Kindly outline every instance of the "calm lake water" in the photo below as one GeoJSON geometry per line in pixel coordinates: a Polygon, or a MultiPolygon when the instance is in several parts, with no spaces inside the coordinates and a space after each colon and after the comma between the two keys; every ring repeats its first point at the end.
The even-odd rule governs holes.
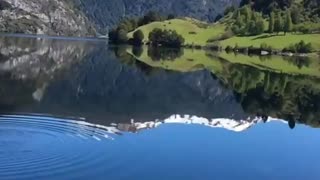
{"type": "Polygon", "coordinates": [[[295,58],[246,56],[241,54],[208,52],[201,50],[154,49],[150,48],[112,47],[101,41],[64,40],[0,36],[0,179],[110,179],[114,180],[131,179],[183,179],[187,180],[236,179],[320,179],[320,173],[318,169],[320,165],[320,128],[320,60],[316,58],[295,58]]]}

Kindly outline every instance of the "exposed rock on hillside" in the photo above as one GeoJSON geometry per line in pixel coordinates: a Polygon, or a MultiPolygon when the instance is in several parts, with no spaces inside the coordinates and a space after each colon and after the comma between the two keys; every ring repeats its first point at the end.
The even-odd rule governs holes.
{"type": "Polygon", "coordinates": [[[0,32],[16,33],[39,34],[55,35],[70,36],[91,36],[95,35],[95,31],[90,24],[86,17],[81,11],[77,10],[74,5],[71,1],[59,0],[0,0],[0,32]]]}

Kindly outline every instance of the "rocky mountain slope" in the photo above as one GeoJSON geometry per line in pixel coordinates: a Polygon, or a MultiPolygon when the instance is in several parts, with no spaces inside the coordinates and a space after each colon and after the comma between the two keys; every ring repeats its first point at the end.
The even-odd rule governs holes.
{"type": "Polygon", "coordinates": [[[83,13],[77,9],[71,1],[67,0],[40,0],[42,1],[34,0],[0,0],[0,32],[18,33],[39,34],[55,35],[72,36],[91,36],[95,34],[94,28],[92,28],[91,24],[83,13]]]}
{"type": "Polygon", "coordinates": [[[225,8],[233,4],[238,4],[240,0],[160,0],[74,0],[43,0],[39,1],[35,0],[0,0],[0,32],[39,34],[55,35],[74,36],[90,36],[95,34],[95,28],[103,34],[108,29],[118,23],[122,19],[126,17],[142,16],[151,10],[166,14],[173,14],[177,16],[186,16],[208,21],[214,21],[217,15],[222,13],[225,8]],[[92,23],[95,27],[93,29],[92,23]]]}
{"type": "Polygon", "coordinates": [[[141,16],[152,10],[167,14],[173,14],[177,16],[186,16],[196,18],[201,20],[210,21],[214,21],[217,15],[222,13],[226,7],[230,6],[233,4],[238,4],[240,0],[89,0],[75,0],[77,5],[82,9],[89,19],[97,25],[98,29],[105,29],[116,24],[121,18],[128,17],[141,16]]]}

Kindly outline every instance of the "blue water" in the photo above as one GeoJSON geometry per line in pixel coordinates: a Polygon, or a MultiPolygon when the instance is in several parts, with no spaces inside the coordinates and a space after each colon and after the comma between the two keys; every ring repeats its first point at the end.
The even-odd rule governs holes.
{"type": "MultiPolygon", "coordinates": [[[[0,35],[0,180],[43,180],[68,180],[72,179],[113,180],[191,180],[234,179],[265,180],[320,179],[319,131],[320,101],[319,76],[297,75],[282,73],[249,65],[237,64],[221,58],[207,55],[208,60],[215,61],[216,67],[201,68],[201,64],[194,66],[197,71],[183,72],[153,67],[127,53],[133,50],[137,55],[143,51],[155,61],[166,59],[172,61],[182,56],[183,51],[162,51],[143,49],[131,49],[127,47],[108,47],[104,41],[92,39],[75,39],[61,38],[0,35]]],[[[289,61],[301,68],[308,68],[310,62],[303,59],[279,59],[285,63],[289,61]]],[[[262,57],[260,61],[269,61],[262,57]]]]}
{"type": "Polygon", "coordinates": [[[284,122],[271,122],[264,124],[259,124],[243,132],[238,133],[223,129],[212,128],[201,125],[166,124],[154,129],[142,131],[138,133],[119,132],[112,128],[103,127],[78,121],[39,116],[1,116],[0,121],[0,179],[117,179],[188,179],[192,180],[201,179],[320,179],[318,168],[320,164],[318,151],[320,144],[318,140],[320,133],[317,129],[311,129],[302,125],[294,130],[289,129],[284,122]]]}

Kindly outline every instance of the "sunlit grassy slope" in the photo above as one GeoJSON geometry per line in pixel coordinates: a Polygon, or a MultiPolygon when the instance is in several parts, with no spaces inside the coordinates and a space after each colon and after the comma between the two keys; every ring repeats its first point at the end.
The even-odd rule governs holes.
{"type": "MultiPolygon", "coordinates": [[[[203,46],[208,44],[208,40],[220,37],[221,35],[225,33],[226,29],[230,24],[226,23],[221,23],[210,24],[193,19],[189,18],[182,19],[174,19],[161,22],[155,22],[139,27],[138,29],[142,30],[145,36],[144,41],[147,42],[149,34],[153,29],[158,28],[162,29],[175,30],[185,38],[185,44],[190,44],[199,45],[203,46]]],[[[221,41],[220,44],[224,48],[228,46],[234,47],[236,44],[240,47],[251,47],[249,46],[260,47],[264,43],[271,46],[274,49],[282,50],[284,48],[296,43],[298,43],[302,40],[307,43],[311,43],[314,49],[318,51],[320,50],[320,34],[289,34],[285,35],[282,33],[278,35],[272,34],[264,34],[256,36],[249,36],[241,37],[235,36],[225,40],[221,41]]],[[[134,32],[130,32],[128,35],[131,38],[134,32]]]]}
{"type": "MultiPolygon", "coordinates": [[[[222,34],[224,33],[226,27],[222,24],[214,24],[210,25],[206,23],[189,18],[184,18],[186,19],[174,19],[161,22],[155,22],[139,27],[137,30],[139,29],[143,31],[145,37],[144,41],[147,42],[149,34],[153,29],[158,28],[162,29],[175,30],[185,38],[185,44],[206,45],[208,40],[212,38],[218,37],[222,34]]],[[[127,35],[132,38],[133,33],[134,32],[132,32],[127,35]]]]}
{"type": "Polygon", "coordinates": [[[258,47],[263,43],[265,43],[275,49],[282,49],[296,43],[298,43],[302,40],[306,42],[307,43],[311,43],[315,49],[319,50],[320,48],[320,34],[289,34],[285,35],[282,34],[278,35],[264,34],[256,36],[237,37],[233,37],[229,39],[222,41],[221,40],[221,45],[225,47],[229,45],[229,46],[233,47],[237,44],[240,47],[247,47],[251,46],[258,47]]]}

